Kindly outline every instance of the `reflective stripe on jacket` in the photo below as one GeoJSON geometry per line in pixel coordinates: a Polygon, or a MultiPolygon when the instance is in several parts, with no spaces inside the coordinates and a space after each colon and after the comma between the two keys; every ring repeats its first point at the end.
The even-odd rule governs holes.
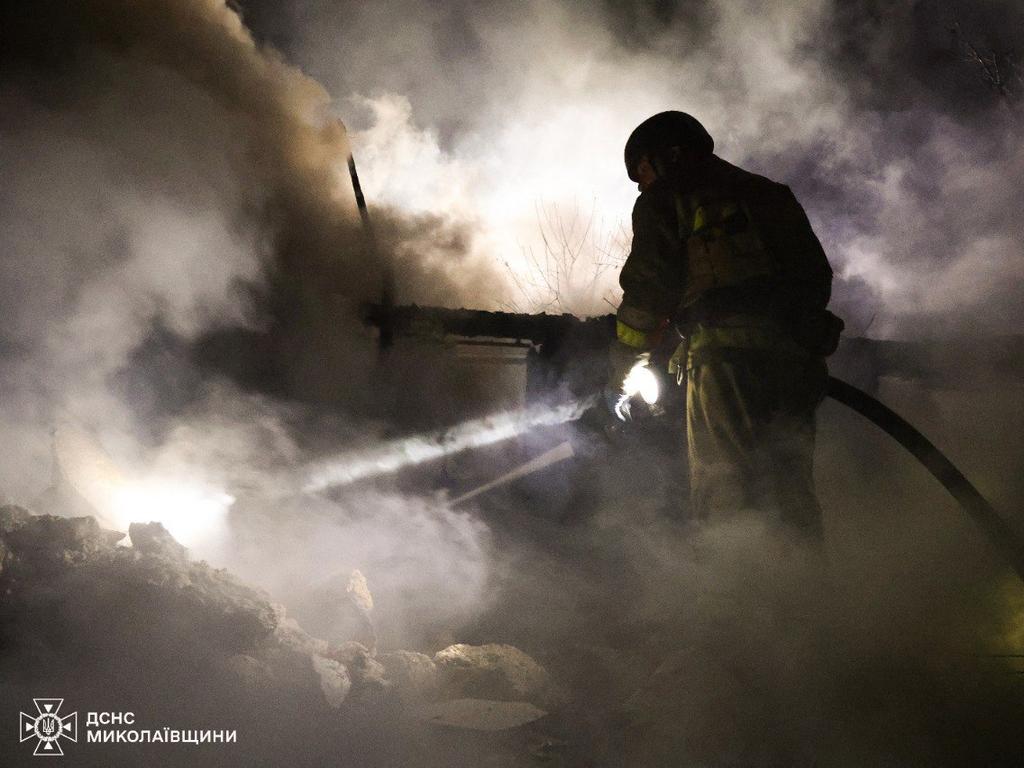
{"type": "MultiPolygon", "coordinates": [[[[689,184],[672,185],[661,179],[637,198],[633,213],[633,239],[631,251],[619,277],[624,296],[617,315],[620,341],[638,349],[651,349],[651,334],[670,320],[708,327],[743,325],[732,320],[735,315],[759,313],[774,320],[777,327],[772,338],[753,330],[747,336],[773,346],[786,335],[785,329],[810,308],[824,308],[830,298],[832,273],[825,254],[805,215],[789,188],[712,157],[689,184]]],[[[737,344],[735,331],[727,343],[723,334],[708,334],[706,345],[750,347],[754,344],[737,344]]]]}

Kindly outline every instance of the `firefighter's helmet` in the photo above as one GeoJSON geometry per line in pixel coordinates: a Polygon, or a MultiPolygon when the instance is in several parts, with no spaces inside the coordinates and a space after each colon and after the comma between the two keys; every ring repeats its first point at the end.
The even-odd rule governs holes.
{"type": "Polygon", "coordinates": [[[702,124],[694,117],[686,113],[678,111],[666,111],[657,114],[642,122],[632,133],[626,143],[624,154],[626,169],[630,179],[637,182],[636,168],[642,157],[647,156],[652,162],[668,160],[669,151],[676,146],[700,156],[710,155],[714,148],[714,141],[702,124]]]}

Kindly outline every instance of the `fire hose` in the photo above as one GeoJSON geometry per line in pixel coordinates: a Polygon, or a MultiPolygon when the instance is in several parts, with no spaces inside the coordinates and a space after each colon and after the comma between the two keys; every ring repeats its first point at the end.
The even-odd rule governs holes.
{"type": "MultiPolygon", "coordinates": [[[[948,491],[1002,554],[1024,582],[1024,541],[963,474],[940,450],[919,431],[897,414],[875,398],[854,386],[834,377],[829,376],[826,395],[850,408],[884,431],[919,461],[948,491]]],[[[659,384],[646,359],[641,359],[630,372],[623,386],[623,393],[615,406],[615,414],[625,421],[629,414],[629,400],[639,395],[648,405],[655,405],[659,395],[659,384]]]]}
{"type": "MultiPolygon", "coordinates": [[[[597,394],[557,405],[538,404],[522,410],[502,413],[466,422],[436,433],[403,438],[321,462],[308,474],[304,490],[308,492],[323,491],[377,475],[390,474],[403,468],[505,441],[540,427],[553,426],[578,420],[589,410],[600,407],[597,394]]],[[[893,438],[926,468],[955,499],[1007,561],[1024,582],[1024,543],[1015,530],[992,506],[954,464],[925,436],[896,413],[866,392],[834,377],[828,377],[827,395],[858,413],[893,438]]],[[[634,393],[651,404],[658,399],[658,387],[640,377],[634,393]]],[[[534,460],[507,475],[508,479],[520,477],[552,463],[534,460]]],[[[571,457],[571,451],[556,452],[558,461],[571,457]]],[[[488,489],[502,483],[493,482],[483,487],[488,489]]]]}
{"type": "Polygon", "coordinates": [[[1024,543],[1015,531],[950,460],[920,432],[892,410],[873,397],[846,382],[829,376],[827,392],[828,396],[858,413],[888,434],[920,462],[943,486],[974,521],[989,540],[1002,554],[1020,578],[1024,582],[1024,543]]]}

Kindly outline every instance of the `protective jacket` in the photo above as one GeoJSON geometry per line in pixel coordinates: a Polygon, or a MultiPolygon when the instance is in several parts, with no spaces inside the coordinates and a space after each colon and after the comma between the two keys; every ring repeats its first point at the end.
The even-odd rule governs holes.
{"type": "Polygon", "coordinates": [[[676,322],[691,338],[691,354],[705,347],[784,346],[781,351],[822,355],[832,352],[838,332],[825,309],[830,297],[832,270],[800,204],[787,186],[743,170],[712,155],[682,181],[660,179],[638,197],[633,212],[633,246],[619,278],[624,294],[617,316],[618,341],[638,350],[651,349],[669,323],[676,322]]]}

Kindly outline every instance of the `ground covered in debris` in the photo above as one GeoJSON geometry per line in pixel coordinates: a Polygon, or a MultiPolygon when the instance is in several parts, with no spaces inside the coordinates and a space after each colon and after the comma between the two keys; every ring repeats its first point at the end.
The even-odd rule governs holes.
{"type": "MultiPolygon", "coordinates": [[[[490,530],[488,599],[442,633],[402,648],[375,618],[374,577],[353,570],[324,607],[316,602],[283,607],[266,593],[192,556],[157,523],[133,523],[127,534],[103,530],[94,518],[39,515],[13,505],[0,509],[0,698],[29,709],[33,698],[58,695],[79,711],[134,712],[136,728],[236,729],[234,744],[71,744],[65,749],[76,765],[284,765],[425,766],[930,765],[1012,765],[1023,749],[1024,698],[1016,661],[1002,656],[1021,641],[1022,591],[967,522],[940,504],[928,514],[880,518],[873,493],[852,494],[840,474],[858,462],[856,443],[842,456],[826,428],[823,494],[829,514],[825,547],[794,540],[756,515],[696,529],[671,504],[679,489],[652,476],[666,473],[638,442],[599,462],[573,465],[596,503],[571,495],[554,504],[549,477],[494,493],[474,511],[490,530]]],[[[892,508],[915,509],[927,482],[912,475],[888,486],[892,508]]],[[[10,729],[0,732],[2,755],[31,755],[10,729]]]]}
{"type": "MultiPolygon", "coordinates": [[[[237,729],[237,744],[72,744],[74,765],[202,764],[217,765],[516,765],[547,748],[547,730],[531,725],[565,702],[565,695],[537,662],[514,646],[454,644],[431,655],[409,650],[381,650],[352,639],[327,640],[310,636],[263,592],[246,586],[227,572],[196,561],[157,523],[132,525],[126,542],[120,533],[102,530],[93,517],[65,518],[33,514],[17,505],[0,508],[0,685],[3,700],[22,702],[30,710],[33,697],[60,695],[70,706],[97,712],[133,712],[135,729],[237,729]]],[[[32,745],[17,744],[14,729],[3,729],[0,742],[5,764],[20,753],[28,761],[32,745]]],[[[356,573],[350,596],[356,611],[372,598],[356,573]]],[[[85,741],[85,711],[80,714],[80,741],[85,741]]]]}

